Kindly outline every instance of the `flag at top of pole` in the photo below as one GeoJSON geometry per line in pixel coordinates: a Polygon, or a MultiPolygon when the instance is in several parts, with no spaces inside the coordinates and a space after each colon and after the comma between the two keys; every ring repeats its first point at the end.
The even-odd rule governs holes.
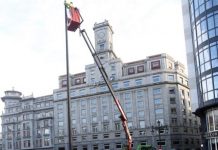
{"type": "Polygon", "coordinates": [[[79,11],[76,7],[74,7],[72,2],[66,2],[65,0],[65,6],[67,10],[67,28],[70,32],[71,31],[75,32],[82,22],[81,21],[81,17],[79,11]]]}

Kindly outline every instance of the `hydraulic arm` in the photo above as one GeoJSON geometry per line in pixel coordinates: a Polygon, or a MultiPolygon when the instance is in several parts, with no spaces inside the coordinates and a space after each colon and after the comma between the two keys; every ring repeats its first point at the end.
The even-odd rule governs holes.
{"type": "Polygon", "coordinates": [[[106,72],[100,60],[100,59],[97,54],[95,49],[90,40],[85,30],[83,29],[82,31],[80,28],[80,32],[86,43],[90,51],[92,56],[93,56],[95,63],[96,63],[99,70],[108,88],[111,95],[112,96],[115,103],[118,108],[119,111],[121,115],[120,116],[121,122],[122,120],[122,125],[124,129],[128,142],[127,146],[128,150],[132,150],[132,138],[130,134],[127,122],[127,118],[121,105],[119,101],[115,96],[115,94],[112,88],[112,86],[110,82],[106,72]]]}
{"type": "Polygon", "coordinates": [[[122,125],[124,129],[128,142],[127,146],[127,150],[132,150],[132,138],[130,134],[127,122],[127,118],[123,110],[119,101],[115,96],[113,89],[106,72],[102,64],[100,59],[97,54],[95,49],[90,40],[85,30],[85,29],[80,30],[80,26],[83,21],[83,19],[78,9],[71,4],[73,3],[69,3],[65,2],[65,7],[69,9],[70,18],[69,16],[68,18],[68,22],[65,23],[68,24],[68,29],[69,31],[73,31],[75,32],[79,27],[79,30],[88,47],[101,74],[107,86],[116,105],[117,106],[120,113],[120,118],[122,122],[122,125]]]}

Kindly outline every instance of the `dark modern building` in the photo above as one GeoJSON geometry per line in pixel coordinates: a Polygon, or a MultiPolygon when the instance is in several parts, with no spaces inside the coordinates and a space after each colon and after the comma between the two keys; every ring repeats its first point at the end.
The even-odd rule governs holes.
{"type": "Polygon", "coordinates": [[[184,24],[186,43],[188,65],[190,86],[190,90],[193,103],[192,108],[194,108],[194,113],[198,115],[201,119],[201,123],[202,139],[203,139],[202,144],[203,149],[210,150],[218,150],[218,0],[182,0],[183,15],[184,19],[184,24]]]}

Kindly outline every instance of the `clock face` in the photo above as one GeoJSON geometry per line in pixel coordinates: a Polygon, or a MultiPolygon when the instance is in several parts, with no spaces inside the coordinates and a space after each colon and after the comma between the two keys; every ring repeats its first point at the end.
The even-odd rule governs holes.
{"type": "Polygon", "coordinates": [[[103,32],[99,32],[98,34],[98,38],[102,38],[101,39],[105,37],[105,33],[103,32]]]}

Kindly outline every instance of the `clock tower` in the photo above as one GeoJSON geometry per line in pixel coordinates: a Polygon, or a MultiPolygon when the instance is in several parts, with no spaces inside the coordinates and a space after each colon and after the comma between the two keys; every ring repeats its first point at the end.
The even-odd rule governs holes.
{"type": "Polygon", "coordinates": [[[112,39],[113,32],[112,28],[106,19],[104,22],[100,23],[95,23],[93,28],[95,36],[95,46],[96,52],[101,60],[103,62],[108,61],[110,59],[116,58],[116,57],[113,51],[113,37],[112,39]]]}

